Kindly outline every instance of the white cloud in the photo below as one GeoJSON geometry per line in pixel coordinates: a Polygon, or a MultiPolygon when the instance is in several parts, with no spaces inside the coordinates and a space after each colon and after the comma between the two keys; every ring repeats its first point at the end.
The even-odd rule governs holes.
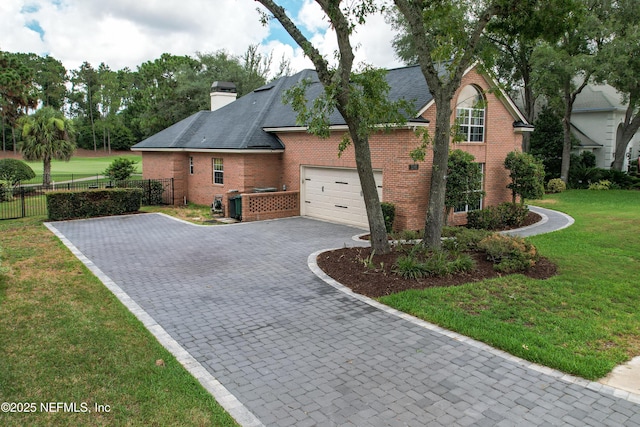
{"type": "MultiPolygon", "coordinates": [[[[296,71],[313,66],[298,46],[289,45],[291,39],[266,41],[270,30],[260,24],[255,0],[52,0],[0,0],[0,49],[15,52],[33,52],[41,55],[48,54],[62,61],[68,69],[76,69],[84,60],[97,67],[102,61],[115,70],[127,67],[134,69],[143,62],[154,60],[166,52],[176,55],[193,55],[197,52],[213,52],[223,49],[232,54],[242,55],[250,44],[261,44],[260,51],[264,53],[273,52],[273,62],[276,67],[283,54],[290,59],[292,69],[296,71]],[[43,36],[27,28],[26,23],[37,22],[44,32],[43,36]]],[[[354,46],[359,45],[356,55],[357,60],[385,67],[397,66],[391,47],[391,30],[380,15],[369,18],[366,25],[358,29],[352,38],[354,46]]],[[[337,44],[334,33],[329,29],[327,18],[312,0],[289,1],[289,9],[295,22],[302,26],[313,42],[326,57],[333,60],[337,44]],[[293,11],[291,4],[301,7],[293,11]]]]}
{"type": "Polygon", "coordinates": [[[296,23],[301,25],[309,31],[314,33],[319,32],[326,32],[329,27],[329,22],[327,17],[324,13],[319,5],[312,0],[305,0],[296,18],[296,23]]]}

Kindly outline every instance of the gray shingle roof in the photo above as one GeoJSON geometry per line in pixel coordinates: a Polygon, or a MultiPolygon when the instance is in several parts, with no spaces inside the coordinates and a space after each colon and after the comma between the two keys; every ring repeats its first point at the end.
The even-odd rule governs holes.
{"type": "MultiPolygon", "coordinates": [[[[308,79],[312,82],[307,91],[307,99],[313,99],[321,94],[322,88],[315,71],[305,70],[295,75],[281,78],[258,89],[215,111],[201,111],[134,145],[133,149],[237,149],[241,150],[262,149],[284,149],[283,145],[276,135],[264,131],[263,128],[297,127],[296,114],[290,106],[283,103],[283,93],[304,79],[308,79]]],[[[393,101],[404,99],[414,102],[416,112],[426,105],[432,98],[419,66],[413,66],[389,70],[386,77],[390,87],[389,98],[393,101]]],[[[330,119],[332,125],[340,125],[346,123],[339,113],[335,112],[330,119]]],[[[413,121],[414,117],[406,117],[413,121]]]]}

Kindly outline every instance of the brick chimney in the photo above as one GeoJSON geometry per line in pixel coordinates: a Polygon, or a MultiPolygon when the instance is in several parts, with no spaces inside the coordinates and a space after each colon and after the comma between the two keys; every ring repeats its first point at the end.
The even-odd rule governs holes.
{"type": "Polygon", "coordinates": [[[236,89],[236,85],[230,82],[216,81],[212,84],[210,93],[211,101],[211,111],[213,111],[223,107],[236,100],[237,96],[236,89]]]}

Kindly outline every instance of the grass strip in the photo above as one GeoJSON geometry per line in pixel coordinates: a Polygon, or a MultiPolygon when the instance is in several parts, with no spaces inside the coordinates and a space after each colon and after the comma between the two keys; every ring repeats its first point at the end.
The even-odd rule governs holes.
{"type": "Polygon", "coordinates": [[[35,403],[37,411],[28,413],[0,412],[0,426],[66,426],[141,425],[230,426],[236,424],[214,399],[107,289],[42,224],[43,217],[0,222],[0,245],[3,249],[3,267],[9,269],[0,279],[0,402],[35,403]],[[76,404],[74,409],[54,406],[55,411],[42,412],[40,404],[59,403],[76,404]]]}
{"type": "Polygon", "coordinates": [[[381,302],[402,311],[483,342],[527,360],[591,380],[603,377],[614,367],[640,354],[640,312],[637,308],[640,300],[640,233],[640,191],[606,191],[573,190],[549,196],[533,204],[565,212],[577,221],[565,230],[529,238],[542,254],[558,264],[560,274],[547,280],[533,280],[518,274],[456,287],[408,291],[381,298],[381,302]]]}

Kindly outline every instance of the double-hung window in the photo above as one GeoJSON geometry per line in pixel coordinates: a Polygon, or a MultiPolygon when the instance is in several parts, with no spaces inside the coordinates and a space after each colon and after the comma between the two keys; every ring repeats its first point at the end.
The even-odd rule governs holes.
{"type": "MultiPolygon", "coordinates": [[[[472,204],[466,204],[454,207],[454,213],[458,213],[469,212],[469,211],[482,209],[483,199],[479,198],[476,203],[472,204]]],[[[476,190],[469,190],[479,192],[483,191],[484,183],[484,173],[485,165],[484,163],[480,163],[482,177],[481,184],[481,188],[476,190]]]]}
{"type": "Polygon", "coordinates": [[[485,102],[481,92],[474,86],[468,85],[461,90],[456,108],[456,122],[458,126],[458,140],[462,142],[484,142],[485,126],[485,102]]]}
{"type": "Polygon", "coordinates": [[[213,183],[216,184],[224,184],[224,176],[223,159],[221,158],[213,158],[213,183]]]}

